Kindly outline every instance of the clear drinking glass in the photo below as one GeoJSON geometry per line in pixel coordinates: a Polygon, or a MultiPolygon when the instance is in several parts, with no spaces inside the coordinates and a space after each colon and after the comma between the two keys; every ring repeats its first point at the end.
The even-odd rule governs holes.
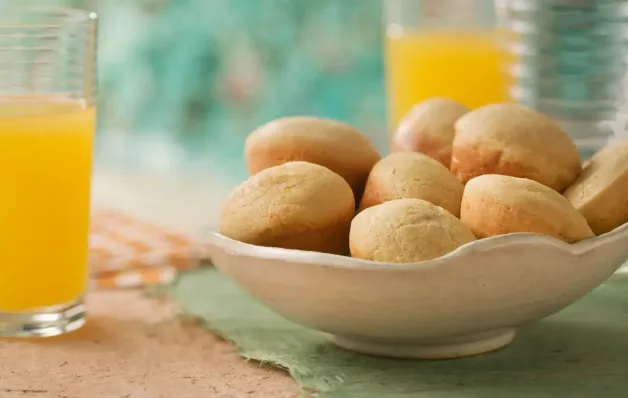
{"type": "Polygon", "coordinates": [[[35,8],[23,5],[8,5],[0,9],[0,181],[2,192],[0,196],[0,336],[52,336],[76,329],[85,322],[83,299],[88,277],[88,228],[93,139],[95,124],[97,18],[93,12],[61,8],[35,8]]]}
{"type": "Polygon", "coordinates": [[[508,33],[503,46],[510,62],[507,69],[511,79],[510,95],[512,99],[551,116],[574,140],[585,160],[605,145],[611,134],[607,121],[613,117],[626,65],[625,50],[628,44],[627,30],[628,10],[624,1],[564,0],[497,0],[497,20],[503,31],[508,33]]]}
{"type": "Polygon", "coordinates": [[[385,56],[389,119],[391,133],[402,118],[416,103],[431,97],[447,97],[471,108],[507,100],[508,87],[503,70],[503,54],[496,30],[494,11],[494,0],[385,0],[386,51],[385,56]]]}

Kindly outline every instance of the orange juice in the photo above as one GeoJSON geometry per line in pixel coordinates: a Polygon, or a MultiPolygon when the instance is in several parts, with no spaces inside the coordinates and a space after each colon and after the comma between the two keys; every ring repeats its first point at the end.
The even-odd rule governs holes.
{"type": "Polygon", "coordinates": [[[83,294],[87,281],[89,194],[95,114],[94,108],[87,108],[80,102],[50,98],[37,99],[21,97],[0,97],[0,181],[2,193],[0,197],[0,312],[24,311],[71,302],[83,294]]]}
{"type": "Polygon", "coordinates": [[[495,35],[491,32],[473,31],[423,31],[417,30],[387,38],[386,59],[390,127],[394,130],[401,119],[416,103],[431,97],[446,97],[457,101],[471,108],[506,100],[507,88],[502,70],[503,60],[495,35]]]}

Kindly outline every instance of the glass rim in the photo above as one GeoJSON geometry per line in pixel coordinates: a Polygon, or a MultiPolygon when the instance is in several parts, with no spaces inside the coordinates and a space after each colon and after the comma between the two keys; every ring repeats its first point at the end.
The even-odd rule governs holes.
{"type": "Polygon", "coordinates": [[[5,29],[19,29],[42,28],[58,28],[69,25],[94,24],[98,19],[97,13],[93,11],[68,7],[52,6],[34,6],[14,5],[6,8],[2,14],[9,14],[16,11],[24,11],[30,14],[46,14],[64,16],[63,23],[52,23],[38,22],[34,23],[26,21],[21,22],[9,23],[4,22],[0,15],[0,30],[5,29]]]}

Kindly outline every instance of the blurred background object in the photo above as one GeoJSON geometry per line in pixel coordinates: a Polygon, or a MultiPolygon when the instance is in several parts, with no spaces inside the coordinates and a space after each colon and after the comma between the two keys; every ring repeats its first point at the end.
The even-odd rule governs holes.
{"type": "MultiPolygon", "coordinates": [[[[187,173],[212,167],[228,169],[233,178],[243,179],[242,143],[247,134],[258,125],[277,117],[295,114],[308,114],[339,119],[352,123],[369,135],[382,148],[386,146],[384,95],[382,83],[381,0],[265,0],[261,1],[199,0],[103,0],[98,4],[101,21],[101,62],[100,155],[105,154],[108,161],[128,168],[141,167],[167,171],[185,167],[187,173]]],[[[65,1],[72,6],[81,1],[65,1]]]]}
{"type": "Polygon", "coordinates": [[[391,133],[406,113],[418,102],[434,97],[446,97],[470,108],[507,100],[507,91],[501,47],[495,31],[494,0],[384,0],[386,24],[386,64],[389,125],[391,133]]]}
{"type": "Polygon", "coordinates": [[[575,139],[584,157],[588,157],[605,145],[612,131],[605,122],[614,119],[618,97],[621,93],[621,80],[625,69],[626,59],[625,53],[628,43],[626,32],[627,2],[622,0],[498,0],[496,4],[499,26],[509,34],[505,43],[505,49],[511,61],[507,69],[513,83],[508,92],[512,99],[550,115],[575,139]]]}

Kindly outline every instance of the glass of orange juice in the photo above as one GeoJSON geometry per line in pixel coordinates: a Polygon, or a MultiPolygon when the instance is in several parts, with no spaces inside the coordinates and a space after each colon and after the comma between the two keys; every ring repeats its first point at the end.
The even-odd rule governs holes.
{"type": "Polygon", "coordinates": [[[501,48],[494,23],[494,0],[385,0],[385,12],[386,46],[385,59],[390,131],[394,131],[402,118],[416,103],[432,97],[446,97],[471,108],[507,100],[507,87],[501,48]]]}
{"type": "Polygon", "coordinates": [[[34,8],[23,5],[0,6],[0,181],[2,193],[0,197],[0,336],[52,336],[76,329],[86,321],[83,300],[87,284],[88,260],[88,230],[93,136],[95,127],[96,63],[97,18],[94,13],[79,10],[56,8],[34,8]]]}

